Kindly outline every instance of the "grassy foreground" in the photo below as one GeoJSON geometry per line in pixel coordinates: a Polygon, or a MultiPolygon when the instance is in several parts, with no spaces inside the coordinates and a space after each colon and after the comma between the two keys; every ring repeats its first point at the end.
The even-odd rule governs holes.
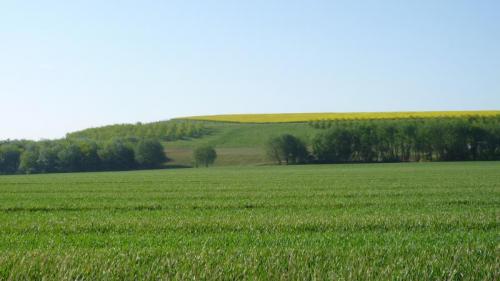
{"type": "Polygon", "coordinates": [[[371,112],[349,113],[296,113],[274,114],[245,114],[223,115],[199,116],[180,118],[178,119],[187,120],[212,121],[246,123],[275,123],[298,122],[304,122],[322,120],[369,120],[392,119],[436,118],[450,118],[476,116],[485,117],[500,116],[500,111],[430,111],[428,112],[371,112]]]}
{"type": "Polygon", "coordinates": [[[500,204],[500,162],[477,163],[433,163],[224,168],[105,173],[67,174],[0,177],[0,280],[19,279],[85,280],[234,279],[255,279],[400,280],[500,280],[498,247],[500,204]]]}

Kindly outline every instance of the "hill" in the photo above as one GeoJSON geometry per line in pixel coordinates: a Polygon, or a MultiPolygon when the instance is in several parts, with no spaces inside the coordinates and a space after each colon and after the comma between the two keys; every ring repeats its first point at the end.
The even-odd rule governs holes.
{"type": "Polygon", "coordinates": [[[151,123],[119,124],[87,129],[66,134],[68,139],[89,139],[97,141],[106,141],[115,138],[152,138],[161,140],[166,148],[167,155],[171,160],[168,165],[177,166],[190,166],[192,162],[192,152],[194,148],[201,145],[208,144],[216,147],[218,154],[216,165],[224,166],[231,165],[257,165],[269,163],[265,156],[263,145],[270,137],[288,133],[292,133],[308,142],[317,131],[307,123],[274,123],[262,124],[240,123],[212,122],[189,120],[171,120],[151,123]]]}
{"type": "Polygon", "coordinates": [[[220,166],[235,165],[261,165],[270,163],[265,154],[264,146],[269,138],[286,133],[291,133],[299,137],[308,143],[318,131],[306,123],[280,123],[258,124],[235,123],[213,122],[204,123],[204,127],[209,129],[210,133],[200,138],[192,138],[174,141],[169,141],[165,142],[165,146],[172,165],[190,165],[192,162],[191,158],[193,148],[203,144],[208,144],[217,148],[218,158],[215,164],[220,166]]]}
{"type": "Polygon", "coordinates": [[[167,141],[190,138],[196,138],[208,133],[208,131],[201,122],[185,121],[157,121],[159,122],[128,124],[118,124],[86,129],[80,131],[68,133],[65,138],[72,139],[91,139],[97,141],[106,141],[117,137],[124,138],[134,137],[139,138],[150,138],[167,141]]]}
{"type": "Polygon", "coordinates": [[[173,163],[181,165],[190,165],[192,148],[202,144],[209,144],[217,147],[219,158],[216,165],[261,165],[270,163],[265,155],[264,144],[269,138],[286,133],[293,134],[309,144],[314,136],[319,133],[317,121],[326,122],[370,121],[422,119],[436,119],[485,118],[500,117],[500,111],[437,111],[433,112],[383,112],[361,113],[303,113],[281,114],[246,114],[226,115],[198,116],[174,119],[180,121],[202,122],[211,132],[201,138],[166,142],[167,152],[173,163]]]}
{"type": "Polygon", "coordinates": [[[116,137],[153,137],[161,140],[166,148],[167,155],[171,160],[169,165],[176,166],[190,166],[192,162],[192,152],[195,147],[206,144],[217,147],[218,158],[216,162],[217,166],[238,165],[263,165],[271,163],[265,155],[264,145],[269,138],[286,133],[295,135],[309,145],[316,134],[322,132],[317,128],[326,128],[336,122],[398,122],[402,120],[459,119],[500,117],[500,111],[441,111],[437,112],[340,113],[313,113],[279,114],[222,115],[186,117],[161,122],[115,125],[89,129],[68,134],[68,138],[86,138],[100,140],[104,140],[116,137]]]}

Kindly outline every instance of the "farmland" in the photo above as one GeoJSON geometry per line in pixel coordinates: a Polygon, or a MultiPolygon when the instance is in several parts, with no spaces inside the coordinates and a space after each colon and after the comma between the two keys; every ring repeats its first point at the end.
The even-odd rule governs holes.
{"type": "Polygon", "coordinates": [[[282,123],[305,122],[321,120],[377,120],[392,119],[447,118],[458,118],[474,116],[487,117],[500,116],[500,111],[433,111],[425,112],[421,111],[417,112],[367,112],[345,113],[295,113],[273,114],[244,114],[222,115],[200,116],[187,117],[178,119],[185,120],[211,121],[245,123],[282,123]]]}
{"type": "Polygon", "coordinates": [[[243,167],[122,172],[60,174],[0,177],[0,279],[56,279],[115,280],[130,279],[147,280],[170,279],[265,279],[430,280],[498,280],[500,276],[498,249],[500,202],[500,162],[470,162],[466,163],[428,163],[243,167]]]}
{"type": "MultiPolygon", "coordinates": [[[[470,120],[488,120],[499,123],[500,111],[460,111],[412,112],[336,113],[261,114],[249,114],[200,116],[181,118],[150,123],[120,124],[88,129],[67,134],[67,140],[75,142],[92,140],[98,143],[108,142],[118,139],[139,139],[143,138],[156,139],[162,142],[165,147],[170,166],[193,166],[192,156],[194,148],[205,145],[213,146],[217,150],[218,156],[215,166],[236,166],[263,165],[272,163],[265,153],[265,146],[271,138],[286,134],[292,134],[300,139],[311,148],[313,139],[324,129],[339,125],[346,127],[366,126],[392,124],[400,127],[405,122],[420,129],[424,128],[433,121],[441,121],[448,124],[454,121],[462,121],[466,123],[470,120]]],[[[486,138],[484,134],[475,138],[486,138]]],[[[439,131],[447,131],[440,127],[439,131]]]]}
{"type": "Polygon", "coordinates": [[[305,123],[285,123],[263,124],[246,124],[215,122],[211,122],[204,125],[211,130],[211,133],[200,138],[174,141],[165,143],[166,153],[171,160],[170,164],[179,165],[192,165],[192,149],[197,146],[206,144],[211,145],[217,148],[218,158],[215,165],[220,166],[243,166],[267,164],[271,163],[265,154],[265,144],[271,137],[286,133],[293,133],[309,143],[318,130],[305,123]]]}

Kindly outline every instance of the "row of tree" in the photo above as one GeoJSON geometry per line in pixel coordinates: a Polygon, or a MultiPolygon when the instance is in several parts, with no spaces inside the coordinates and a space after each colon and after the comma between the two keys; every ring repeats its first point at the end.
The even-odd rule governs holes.
{"type": "Polygon", "coordinates": [[[90,140],[64,140],[35,142],[31,141],[5,141],[0,144],[0,174],[29,173],[71,172],[88,171],[105,171],[158,168],[167,160],[162,144],[158,141],[153,139],[144,139],[130,138],[128,139],[115,139],[103,142],[98,142],[90,140]]]}
{"type": "Polygon", "coordinates": [[[310,145],[313,154],[308,156],[307,147],[303,142],[290,135],[286,135],[271,139],[267,146],[269,156],[278,163],[319,162],[324,163],[367,162],[435,161],[499,160],[500,160],[500,118],[455,118],[451,119],[388,120],[370,121],[344,121],[327,123],[323,120],[321,128],[326,128],[314,138],[310,145]]]}
{"type": "Polygon", "coordinates": [[[171,141],[188,138],[198,138],[208,133],[208,129],[204,126],[202,122],[186,121],[159,121],[161,122],[129,124],[120,124],[88,129],[67,134],[67,139],[90,139],[98,141],[104,141],[119,138],[129,138],[133,137],[155,139],[166,141],[171,141]]]}

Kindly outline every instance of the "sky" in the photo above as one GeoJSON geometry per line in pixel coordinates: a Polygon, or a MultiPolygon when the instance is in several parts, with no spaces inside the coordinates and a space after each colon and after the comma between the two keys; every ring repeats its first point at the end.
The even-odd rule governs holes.
{"type": "Polygon", "coordinates": [[[101,125],[155,121],[184,116],[237,113],[420,111],[445,110],[477,110],[500,109],[500,0],[425,0],[411,1],[389,0],[340,1],[330,0],[254,0],[250,1],[202,0],[155,1],[101,0],[44,1],[34,0],[0,0],[0,139],[24,139],[61,138],[68,132],[101,125]]]}

